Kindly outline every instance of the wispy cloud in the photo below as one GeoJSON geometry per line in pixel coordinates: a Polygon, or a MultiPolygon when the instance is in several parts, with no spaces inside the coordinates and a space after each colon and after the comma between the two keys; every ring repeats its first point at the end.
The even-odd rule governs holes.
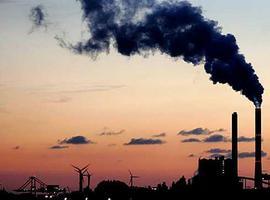
{"type": "Polygon", "coordinates": [[[214,154],[226,153],[230,153],[231,151],[232,150],[224,149],[217,148],[214,148],[210,149],[204,152],[214,154]]]}
{"type": "MultiPolygon", "coordinates": [[[[223,156],[226,158],[231,158],[231,151],[230,153],[228,149],[228,152],[220,152],[216,151],[218,152],[214,152],[208,156],[210,157],[208,158],[214,158],[218,157],[223,156]]],[[[238,158],[240,159],[251,158],[255,157],[255,152],[239,152],[238,154],[238,158]]],[[[262,152],[262,157],[266,157],[267,155],[267,153],[263,151],[262,152]]]]}
{"type": "Polygon", "coordinates": [[[25,90],[32,94],[60,95],[64,96],[69,95],[83,93],[88,93],[103,92],[121,89],[127,87],[126,85],[122,84],[103,84],[83,83],[61,83],[59,84],[50,84],[42,85],[30,88],[26,88],[25,90]]]}
{"type": "MultiPolygon", "coordinates": [[[[212,143],[225,142],[230,142],[231,140],[231,139],[220,134],[215,134],[211,135],[201,140],[199,139],[194,138],[190,138],[182,140],[183,143],[186,143],[191,142],[189,143],[196,142],[212,143]]],[[[252,142],[256,139],[254,137],[250,137],[252,138],[242,136],[238,138],[238,142],[252,142]]]]}
{"type": "Polygon", "coordinates": [[[100,133],[98,134],[101,136],[114,136],[123,134],[125,131],[126,130],[122,129],[118,131],[114,131],[107,129],[109,128],[104,128],[104,130],[100,133]]]}
{"type": "Polygon", "coordinates": [[[151,136],[155,138],[162,137],[166,137],[166,133],[162,133],[153,135],[151,136]]]}
{"type": "Polygon", "coordinates": [[[238,142],[251,142],[255,141],[255,137],[248,137],[242,136],[238,138],[238,142]]]}
{"type": "Polygon", "coordinates": [[[80,89],[76,89],[64,90],[59,91],[59,93],[67,94],[70,93],[81,93],[98,92],[102,92],[114,90],[119,89],[126,87],[125,85],[93,85],[95,86],[91,86],[84,88],[80,89]]]}
{"type": "Polygon", "coordinates": [[[61,98],[52,99],[48,99],[47,102],[52,103],[66,103],[71,101],[73,99],[69,97],[59,97],[61,98]]]}
{"type": "Polygon", "coordinates": [[[123,144],[126,145],[160,145],[165,143],[165,141],[158,139],[149,139],[141,138],[135,139],[137,138],[132,138],[130,141],[130,142],[123,144]]]}
{"type": "Polygon", "coordinates": [[[182,130],[177,134],[180,135],[186,136],[193,135],[198,135],[196,136],[203,135],[207,135],[215,133],[219,133],[227,131],[226,130],[222,128],[214,130],[211,130],[207,128],[203,128],[199,127],[201,128],[197,128],[190,130],[182,130]]]}
{"type": "MultiPolygon", "coordinates": [[[[238,157],[241,158],[251,158],[255,157],[255,152],[242,152],[238,154],[238,157]]],[[[267,155],[267,153],[263,151],[261,153],[262,157],[266,157],[267,155]]]]}
{"type": "Polygon", "coordinates": [[[180,142],[185,143],[196,143],[201,142],[201,140],[196,138],[187,138],[189,139],[184,139],[180,142]]]}
{"type": "Polygon", "coordinates": [[[49,149],[58,150],[69,148],[69,146],[55,145],[50,147],[49,148],[49,149]]]}

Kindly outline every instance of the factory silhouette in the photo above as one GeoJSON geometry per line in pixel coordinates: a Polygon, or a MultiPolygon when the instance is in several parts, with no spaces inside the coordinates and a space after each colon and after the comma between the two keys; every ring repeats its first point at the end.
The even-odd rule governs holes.
{"type": "MultiPolygon", "coordinates": [[[[238,174],[238,116],[236,112],[232,114],[232,148],[230,157],[220,156],[213,158],[199,158],[196,174],[188,180],[183,175],[169,186],[163,182],[154,187],[140,187],[136,186],[136,180],[140,178],[139,174],[133,174],[132,169],[126,171],[130,181],[126,183],[116,180],[103,180],[95,188],[91,188],[91,179],[93,175],[86,166],[71,166],[74,170],[74,176],[78,176],[78,191],[71,192],[68,188],[62,188],[58,185],[50,185],[32,175],[19,188],[11,193],[2,188],[0,192],[0,200],[41,200],[45,199],[60,200],[132,200],[153,199],[157,200],[190,199],[218,199],[226,197],[231,198],[238,196],[242,198],[254,198],[259,199],[265,196],[270,197],[270,175],[262,173],[261,128],[261,111],[262,97],[264,90],[252,66],[240,52],[235,36],[231,34],[223,34],[221,28],[217,22],[206,18],[201,7],[197,7],[186,1],[171,1],[165,2],[153,0],[144,1],[140,0],[133,1],[103,0],[79,0],[83,14],[82,18],[85,23],[89,33],[82,41],[72,43],[58,36],[55,37],[61,47],[65,48],[76,54],[85,54],[93,58],[104,52],[109,53],[112,46],[121,55],[130,57],[134,55],[141,55],[146,56],[150,53],[158,52],[174,59],[180,59],[195,66],[203,64],[205,70],[213,84],[227,84],[234,90],[240,92],[256,106],[255,113],[255,150],[254,177],[243,177],[238,174]],[[138,16],[143,15],[143,20],[133,20],[138,16]],[[250,189],[248,182],[254,183],[250,189]]],[[[36,6],[31,10],[30,19],[34,27],[46,26],[46,15],[42,6],[36,6]]]]}
{"type": "Polygon", "coordinates": [[[189,199],[205,198],[212,199],[218,196],[223,197],[228,197],[257,198],[261,198],[266,196],[270,197],[270,175],[262,173],[261,148],[261,108],[256,107],[255,112],[255,170],[254,177],[243,177],[238,175],[238,116],[235,111],[232,115],[232,137],[231,142],[232,146],[231,153],[231,158],[226,158],[223,156],[218,156],[215,158],[199,158],[198,163],[198,169],[195,175],[188,180],[183,176],[176,181],[171,186],[167,186],[165,182],[159,184],[155,187],[137,187],[135,181],[139,176],[135,175],[129,170],[129,184],[116,180],[105,180],[100,182],[95,188],[91,188],[91,178],[93,174],[88,171],[89,165],[81,168],[76,166],[71,166],[78,176],[78,185],[79,190],[71,192],[68,188],[62,188],[58,185],[48,185],[36,177],[32,176],[19,188],[12,193],[6,192],[4,188],[1,188],[0,195],[0,200],[29,200],[33,199],[78,200],[125,200],[156,199],[172,199],[191,198],[189,199]],[[253,182],[253,187],[247,186],[247,181],[253,182]],[[83,181],[87,179],[86,183],[83,181]]]}

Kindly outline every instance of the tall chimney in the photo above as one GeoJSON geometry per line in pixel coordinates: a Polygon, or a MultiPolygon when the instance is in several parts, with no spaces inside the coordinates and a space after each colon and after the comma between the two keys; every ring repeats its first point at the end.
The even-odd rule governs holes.
{"type": "Polygon", "coordinates": [[[233,177],[235,181],[237,181],[238,175],[238,116],[236,112],[235,111],[232,115],[232,157],[233,177]]]}
{"type": "Polygon", "coordinates": [[[261,189],[262,187],[262,171],[261,154],[261,108],[256,108],[255,113],[255,188],[257,189],[261,189]]]}

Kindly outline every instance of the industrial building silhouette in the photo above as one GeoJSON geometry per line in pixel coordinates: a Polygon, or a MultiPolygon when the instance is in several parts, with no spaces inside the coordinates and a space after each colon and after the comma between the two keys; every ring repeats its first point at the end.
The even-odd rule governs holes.
{"type": "Polygon", "coordinates": [[[232,147],[231,152],[231,158],[226,158],[223,156],[217,157],[214,159],[199,159],[198,168],[198,174],[192,178],[192,185],[196,188],[204,190],[219,190],[225,188],[235,191],[236,190],[244,189],[246,184],[244,182],[248,180],[254,181],[254,189],[262,189],[264,184],[270,185],[268,183],[269,176],[266,174],[262,175],[261,150],[261,108],[256,108],[255,111],[255,171],[254,178],[246,177],[239,177],[238,174],[238,115],[235,111],[232,115],[231,140],[232,147]]]}
{"type": "Polygon", "coordinates": [[[72,166],[79,176],[79,190],[75,192],[70,192],[68,188],[61,189],[58,185],[48,185],[39,179],[32,176],[17,190],[15,191],[21,193],[18,195],[7,193],[3,188],[0,192],[0,199],[11,200],[28,200],[33,199],[78,200],[126,200],[157,199],[177,199],[181,197],[197,198],[208,197],[213,197],[217,194],[222,191],[225,197],[235,197],[238,195],[244,198],[249,198],[253,196],[257,198],[265,196],[270,197],[270,175],[266,174],[262,174],[261,149],[261,109],[256,107],[255,112],[255,170],[254,177],[243,177],[238,175],[238,115],[235,111],[232,115],[231,130],[231,153],[228,157],[222,156],[218,156],[214,158],[199,158],[198,163],[198,169],[196,174],[188,180],[183,176],[177,181],[172,183],[171,187],[167,186],[165,182],[158,184],[157,187],[136,187],[133,179],[139,177],[132,174],[129,169],[130,180],[129,185],[120,181],[101,181],[95,189],[90,188],[91,175],[88,170],[88,165],[82,168],[72,166]],[[254,188],[247,188],[246,181],[254,181],[254,188]],[[84,177],[87,177],[87,185],[85,188],[84,177]]]}

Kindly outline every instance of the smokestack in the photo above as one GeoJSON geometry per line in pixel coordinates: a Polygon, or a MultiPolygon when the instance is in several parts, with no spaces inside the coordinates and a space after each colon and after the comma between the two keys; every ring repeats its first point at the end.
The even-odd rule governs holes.
{"type": "Polygon", "coordinates": [[[235,111],[232,115],[232,155],[233,171],[233,176],[234,180],[237,180],[238,176],[238,116],[236,112],[235,111]]]}
{"type": "Polygon", "coordinates": [[[261,189],[262,187],[262,171],[261,154],[261,108],[256,108],[255,113],[255,188],[257,189],[261,189]]]}

